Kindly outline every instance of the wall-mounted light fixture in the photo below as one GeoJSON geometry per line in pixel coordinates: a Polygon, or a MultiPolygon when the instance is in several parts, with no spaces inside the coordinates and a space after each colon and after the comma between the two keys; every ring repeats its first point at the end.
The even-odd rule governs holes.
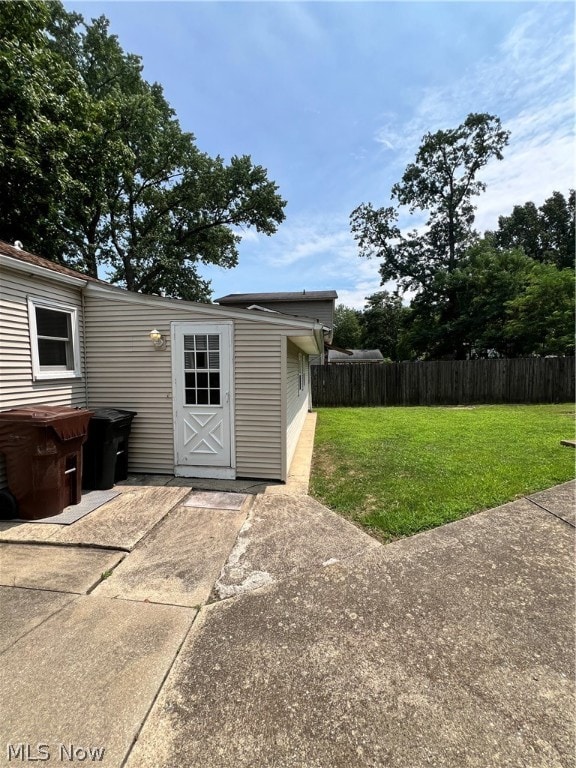
{"type": "Polygon", "coordinates": [[[166,348],[166,338],[156,329],[154,329],[150,332],[149,337],[155,349],[161,350],[166,348]]]}

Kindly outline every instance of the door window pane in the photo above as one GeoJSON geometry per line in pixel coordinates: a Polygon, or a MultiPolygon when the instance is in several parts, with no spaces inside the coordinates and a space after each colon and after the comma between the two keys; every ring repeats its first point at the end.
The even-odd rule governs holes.
{"type": "Polygon", "coordinates": [[[184,356],[185,396],[186,405],[220,405],[222,401],[220,387],[220,334],[194,334],[184,336],[183,352],[184,356]]]}

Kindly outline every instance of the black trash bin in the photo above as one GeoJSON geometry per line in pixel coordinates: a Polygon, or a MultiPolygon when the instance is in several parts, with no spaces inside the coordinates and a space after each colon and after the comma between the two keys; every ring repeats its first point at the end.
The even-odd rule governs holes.
{"type": "Polygon", "coordinates": [[[82,446],[86,439],[88,423],[92,412],[86,409],[66,406],[53,406],[40,404],[12,409],[0,413],[0,453],[5,455],[9,491],[3,490],[0,495],[0,516],[8,517],[18,516],[23,519],[35,520],[58,515],[66,506],[78,504],[81,500],[82,446]]]}
{"type": "Polygon", "coordinates": [[[128,474],[128,451],[129,437],[133,420],[137,413],[133,411],[111,408],[95,409],[88,428],[88,439],[84,447],[82,487],[86,490],[104,490],[112,488],[115,483],[126,479],[128,474]]]}

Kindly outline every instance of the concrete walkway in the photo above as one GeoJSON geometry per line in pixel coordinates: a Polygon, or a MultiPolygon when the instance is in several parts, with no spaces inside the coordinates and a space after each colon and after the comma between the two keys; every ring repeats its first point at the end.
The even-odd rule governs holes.
{"type": "Polygon", "coordinates": [[[174,484],[124,485],[120,496],[71,526],[0,523],[1,674],[0,767],[42,758],[42,765],[95,762],[109,768],[262,768],[467,767],[573,768],[576,764],[574,737],[574,482],[566,484],[422,534],[384,546],[307,496],[306,459],[311,449],[303,448],[290,483],[255,496],[247,487],[239,509],[188,507],[190,488],[174,484]]]}

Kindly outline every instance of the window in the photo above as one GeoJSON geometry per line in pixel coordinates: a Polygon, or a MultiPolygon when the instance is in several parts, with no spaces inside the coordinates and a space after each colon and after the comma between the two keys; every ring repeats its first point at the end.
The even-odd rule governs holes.
{"type": "Polygon", "coordinates": [[[28,306],[33,374],[33,379],[70,378],[80,376],[80,363],[77,309],[42,299],[28,298],[28,306]]]}
{"type": "Polygon", "coordinates": [[[184,363],[185,385],[185,404],[190,405],[221,405],[220,376],[220,334],[195,334],[193,335],[184,335],[184,363]]]}

